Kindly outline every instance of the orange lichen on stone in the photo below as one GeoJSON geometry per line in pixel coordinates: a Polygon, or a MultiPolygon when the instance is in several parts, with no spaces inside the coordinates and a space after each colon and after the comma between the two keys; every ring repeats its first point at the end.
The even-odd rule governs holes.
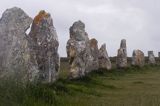
{"type": "Polygon", "coordinates": [[[90,47],[96,48],[97,46],[98,41],[94,38],[90,40],[90,47]]]}
{"type": "Polygon", "coordinates": [[[43,18],[45,18],[49,17],[49,14],[47,13],[43,10],[39,12],[39,14],[35,17],[33,22],[36,24],[39,24],[43,18]]]}
{"type": "Polygon", "coordinates": [[[75,57],[76,56],[76,52],[75,48],[71,46],[69,49],[70,53],[70,55],[69,53],[70,57],[75,57]]]}

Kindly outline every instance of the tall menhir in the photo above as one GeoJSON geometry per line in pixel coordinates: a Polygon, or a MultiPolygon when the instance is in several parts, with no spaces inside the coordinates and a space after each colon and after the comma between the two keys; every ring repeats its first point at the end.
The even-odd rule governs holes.
{"type": "Polygon", "coordinates": [[[31,62],[32,65],[30,71],[30,75],[29,73],[30,80],[37,78],[38,81],[44,83],[48,83],[53,82],[57,79],[58,75],[59,68],[60,64],[58,50],[59,44],[57,34],[55,29],[53,25],[53,21],[50,14],[42,10],[39,13],[34,19],[31,29],[31,31],[29,34],[29,38],[28,38],[30,43],[29,44],[30,52],[31,56],[30,56],[32,61],[31,62]],[[35,70],[36,67],[38,71],[35,70]],[[35,67],[32,67],[33,66],[35,67]]]}

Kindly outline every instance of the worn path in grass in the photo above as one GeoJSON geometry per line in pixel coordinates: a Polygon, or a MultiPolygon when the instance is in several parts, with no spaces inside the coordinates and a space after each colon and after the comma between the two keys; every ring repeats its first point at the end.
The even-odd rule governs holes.
{"type": "MultiPolygon", "coordinates": [[[[157,66],[151,67],[148,66],[141,69],[142,68],[132,68],[124,70],[112,70],[112,72],[97,73],[93,73],[86,78],[77,81],[67,82],[65,86],[68,90],[69,88],[69,93],[65,93],[62,95],[58,97],[59,105],[70,106],[160,106],[160,66],[157,66]]],[[[66,70],[62,71],[61,75],[64,76],[67,72],[67,67],[66,70]]]]}

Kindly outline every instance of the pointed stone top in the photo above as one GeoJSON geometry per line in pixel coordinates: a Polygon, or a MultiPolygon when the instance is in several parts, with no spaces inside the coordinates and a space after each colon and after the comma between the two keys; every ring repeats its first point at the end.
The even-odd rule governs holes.
{"type": "MultiPolygon", "coordinates": [[[[22,9],[17,7],[12,7],[14,8],[6,9],[6,10],[2,15],[2,19],[3,19],[7,18],[8,19],[15,18],[16,17],[21,18],[21,15],[24,15],[29,17],[22,9]]],[[[2,21],[4,20],[0,20],[2,21]]]]}
{"type": "Polygon", "coordinates": [[[105,50],[106,48],[106,44],[104,43],[105,44],[101,44],[103,45],[99,48],[105,50]]]}
{"type": "Polygon", "coordinates": [[[21,8],[17,7],[13,7],[5,10],[7,11],[12,10],[12,11],[23,10],[21,8]]]}
{"type": "Polygon", "coordinates": [[[17,7],[11,7],[13,8],[6,9],[6,11],[4,13],[12,11],[12,12],[15,11],[23,11],[24,12],[21,8],[17,7]]]}
{"type": "Polygon", "coordinates": [[[120,48],[126,48],[126,40],[124,39],[121,40],[120,48]]]}
{"type": "Polygon", "coordinates": [[[53,20],[50,14],[45,11],[46,10],[41,10],[35,18],[34,17],[33,23],[31,27],[31,33],[30,31],[29,36],[34,38],[36,40],[38,36],[39,43],[40,45],[40,41],[42,44],[43,40],[45,41],[46,40],[49,42],[51,42],[53,39],[58,41],[58,37],[54,26],[53,24],[53,20]]]}
{"type": "Polygon", "coordinates": [[[7,28],[4,28],[6,25],[8,28],[12,28],[13,31],[13,27],[16,31],[18,27],[19,28],[26,30],[27,30],[30,25],[32,21],[32,17],[31,19],[22,9],[17,7],[13,7],[13,8],[8,9],[2,14],[2,18],[0,19],[0,23],[3,27],[5,30],[7,28]]]}
{"type": "Polygon", "coordinates": [[[90,47],[92,47],[96,48],[97,47],[98,49],[98,41],[94,38],[93,37],[90,41],[90,47]]]}
{"type": "Polygon", "coordinates": [[[81,20],[77,20],[79,21],[74,22],[72,28],[78,28],[84,30],[85,29],[85,25],[81,20]]]}
{"type": "Polygon", "coordinates": [[[45,12],[45,10],[41,10],[38,15],[34,18],[34,24],[38,24],[45,18],[51,17],[50,16],[50,14],[45,12]]]}
{"type": "Polygon", "coordinates": [[[70,38],[75,39],[77,41],[88,41],[89,40],[88,35],[85,31],[85,24],[81,21],[80,20],[75,22],[74,22],[72,26],[70,28],[70,38]]]}

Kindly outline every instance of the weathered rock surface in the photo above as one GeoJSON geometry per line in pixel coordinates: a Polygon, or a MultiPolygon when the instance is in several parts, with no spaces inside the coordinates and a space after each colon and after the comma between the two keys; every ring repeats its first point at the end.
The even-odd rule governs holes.
{"type": "Polygon", "coordinates": [[[148,51],[148,58],[149,62],[148,60],[149,64],[156,64],[155,56],[154,55],[153,51],[148,51]]]}
{"type": "Polygon", "coordinates": [[[144,66],[145,62],[145,58],[144,53],[140,50],[134,50],[132,56],[132,64],[133,66],[137,66],[141,67],[144,66]]]}
{"type": "Polygon", "coordinates": [[[16,75],[16,78],[23,80],[27,80],[28,62],[29,62],[28,57],[28,43],[26,37],[26,31],[30,26],[31,22],[32,24],[32,19],[22,10],[20,8],[14,7],[15,8],[8,9],[2,14],[2,18],[0,20],[0,61],[0,68],[1,74],[0,72],[0,77],[4,77],[16,75]]]}
{"type": "Polygon", "coordinates": [[[99,53],[98,46],[98,41],[94,38],[90,40],[89,43],[89,47],[92,59],[91,60],[93,61],[89,62],[92,64],[88,66],[90,66],[89,69],[90,71],[94,70],[98,70],[99,68],[99,62],[98,57],[99,53]]]}
{"type": "Polygon", "coordinates": [[[124,39],[121,40],[120,49],[118,49],[118,55],[117,53],[116,63],[118,68],[126,68],[127,66],[127,53],[126,40],[124,39]]]}
{"type": "Polygon", "coordinates": [[[28,37],[30,53],[30,60],[31,60],[30,64],[29,79],[32,81],[36,79],[37,80],[40,82],[44,83],[48,83],[53,82],[57,79],[58,75],[59,68],[60,66],[60,62],[59,58],[58,49],[59,44],[57,34],[53,24],[53,21],[50,14],[42,10],[39,13],[34,19],[31,29],[31,32],[30,32],[28,37]]]}
{"type": "Polygon", "coordinates": [[[66,50],[67,48],[67,55],[70,61],[70,73],[69,75],[70,79],[79,78],[85,76],[85,74],[90,72],[90,71],[98,69],[98,57],[97,59],[96,54],[98,54],[98,48],[97,43],[98,43],[95,39],[89,40],[88,35],[85,31],[85,24],[83,22],[79,21],[76,21],[70,28],[70,38],[67,43],[66,50]]]}
{"type": "Polygon", "coordinates": [[[70,67],[70,71],[69,75],[70,79],[78,78],[84,76],[85,74],[85,64],[84,55],[86,48],[86,42],[84,41],[79,41],[79,42],[73,39],[69,39],[71,40],[68,40],[67,45],[67,55],[69,59],[70,67]]]}
{"type": "Polygon", "coordinates": [[[109,57],[106,49],[106,44],[103,44],[99,50],[99,57],[98,55],[99,63],[99,68],[101,69],[105,69],[110,70],[112,67],[112,65],[109,57]]]}

